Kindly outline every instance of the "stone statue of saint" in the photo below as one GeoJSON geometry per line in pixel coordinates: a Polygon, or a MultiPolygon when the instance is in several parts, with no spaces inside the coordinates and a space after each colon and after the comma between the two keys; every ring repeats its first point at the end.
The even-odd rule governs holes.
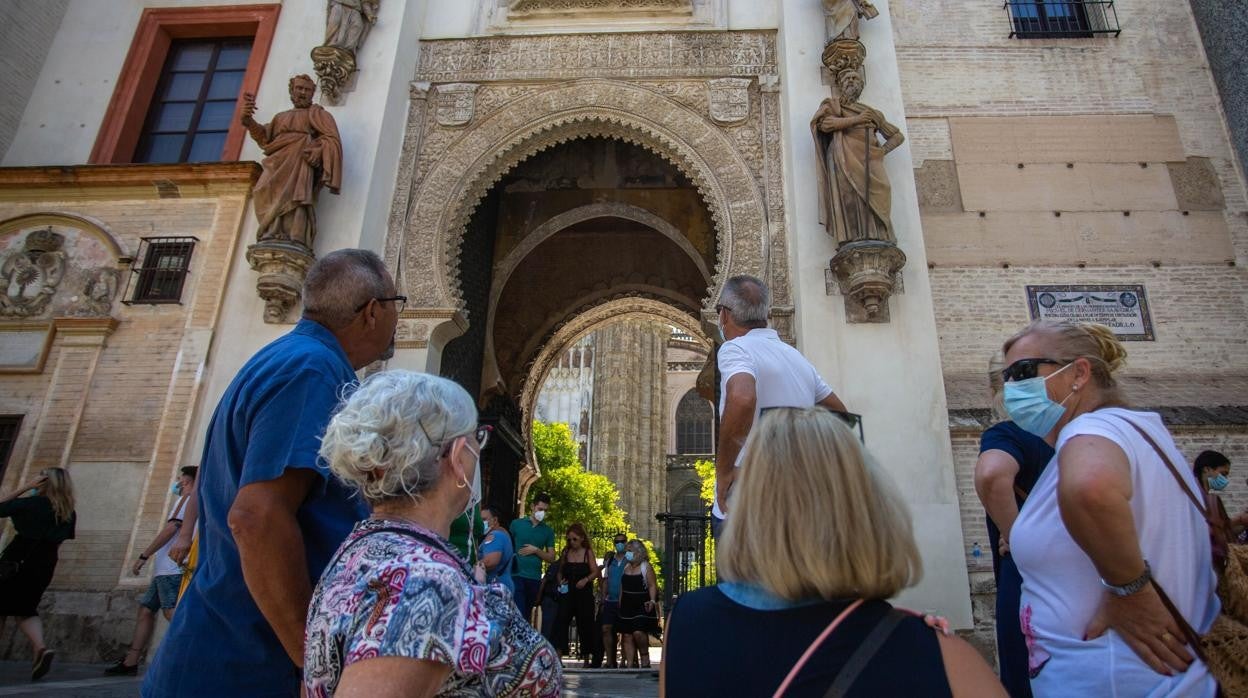
{"type": "Polygon", "coordinates": [[[276,114],[269,124],[259,124],[253,119],[256,109],[254,95],[245,94],[241,122],[264,151],[263,171],[253,191],[254,207],[260,224],[258,241],[290,241],[312,249],[315,236],[315,204],[320,188],[325,185],[334,195],[339,193],[342,164],[342,146],[335,120],[325,109],[312,103],[316,85],[308,75],[300,75],[290,79],[289,88],[293,109],[276,114]]]}
{"type": "Polygon", "coordinates": [[[355,54],[363,43],[370,28],[376,21],[380,0],[328,0],[326,32],[324,45],[345,49],[355,54]]]}
{"type": "Polygon", "coordinates": [[[878,10],[867,0],[823,0],[829,40],[844,39],[859,40],[859,19],[872,19],[878,15],[878,10]]]}
{"type": "Polygon", "coordinates": [[[877,110],[857,101],[864,86],[862,63],[866,48],[856,40],[832,41],[825,49],[823,61],[835,77],[835,95],[823,101],[810,124],[819,156],[818,183],[820,198],[820,220],[839,245],[859,240],[877,240],[895,242],[890,219],[891,191],[883,160],[884,156],[904,142],[903,134],[877,110]]]}

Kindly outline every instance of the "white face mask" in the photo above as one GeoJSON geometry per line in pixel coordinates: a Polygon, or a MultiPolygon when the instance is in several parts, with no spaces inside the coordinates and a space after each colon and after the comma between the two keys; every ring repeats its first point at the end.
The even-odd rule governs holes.
{"type": "Polygon", "coordinates": [[[534,512],[533,517],[536,521],[541,522],[543,521],[546,515],[546,510],[538,510],[534,512]]]}

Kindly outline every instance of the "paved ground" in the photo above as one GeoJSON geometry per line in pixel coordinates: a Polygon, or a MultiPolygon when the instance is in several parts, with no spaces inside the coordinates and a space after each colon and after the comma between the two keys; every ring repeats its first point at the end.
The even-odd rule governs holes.
{"type": "MultiPolygon", "coordinates": [[[[56,663],[48,676],[36,683],[29,682],[29,663],[3,660],[0,664],[0,696],[37,696],[49,698],[131,698],[138,695],[140,677],[111,678],[100,675],[105,665],[56,663]]],[[[657,669],[645,670],[591,670],[569,669],[566,674],[565,696],[572,698],[651,698],[658,695],[657,669]]]]}

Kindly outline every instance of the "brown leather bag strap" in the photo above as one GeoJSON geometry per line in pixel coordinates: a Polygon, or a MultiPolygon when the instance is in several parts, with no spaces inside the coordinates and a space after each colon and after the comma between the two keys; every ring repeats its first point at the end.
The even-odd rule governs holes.
{"type": "Polygon", "coordinates": [[[1165,464],[1179,485],[1181,489],[1211,527],[1215,526],[1207,509],[1193,492],[1169,457],[1146,431],[1132,421],[1124,418],[1152,447],[1165,464]]]}
{"type": "Polygon", "coordinates": [[[1161,601],[1176,622],[1189,645],[1200,660],[1207,663],[1207,660],[1200,643],[1201,637],[1181,614],[1157,581],[1154,578],[1151,582],[1161,601]]]}

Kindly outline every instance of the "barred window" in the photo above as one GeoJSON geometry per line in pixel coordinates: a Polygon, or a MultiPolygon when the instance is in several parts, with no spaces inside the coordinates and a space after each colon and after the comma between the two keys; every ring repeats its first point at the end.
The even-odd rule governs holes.
{"type": "Polygon", "coordinates": [[[678,404],[676,412],[676,453],[681,454],[714,454],[714,412],[710,403],[697,394],[696,390],[691,389],[682,398],[678,404]]]}
{"type": "Polygon", "coordinates": [[[137,259],[142,259],[142,265],[132,268],[131,282],[134,286],[133,296],[126,302],[143,304],[180,303],[182,290],[190,267],[190,261],[196,239],[192,237],[167,237],[163,238],[143,238],[137,259]]]}
{"type": "Polygon", "coordinates": [[[1085,38],[1100,34],[1113,34],[1117,36],[1120,32],[1113,0],[1006,0],[1005,7],[1011,21],[1012,29],[1010,38],[1085,38]]]}

